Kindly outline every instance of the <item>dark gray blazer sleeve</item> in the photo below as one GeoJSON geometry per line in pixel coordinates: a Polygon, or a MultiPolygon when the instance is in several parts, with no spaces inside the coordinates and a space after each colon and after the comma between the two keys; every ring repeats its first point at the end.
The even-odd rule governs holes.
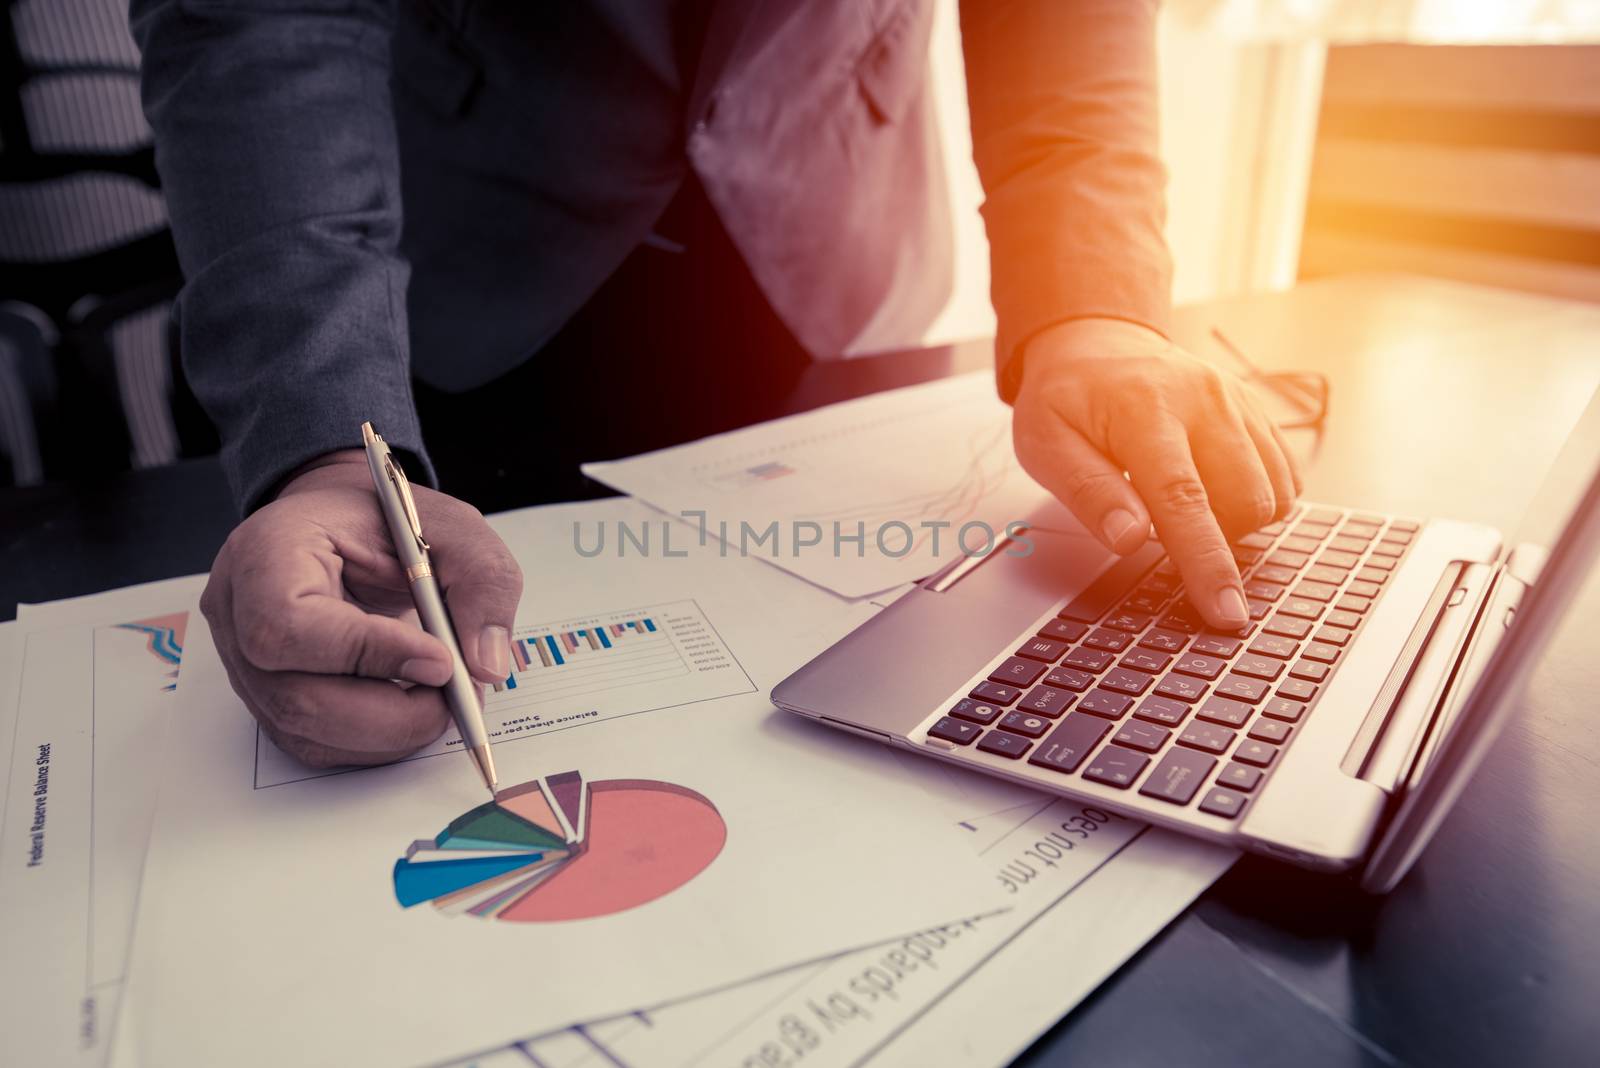
{"type": "Polygon", "coordinates": [[[413,476],[431,481],[411,394],[405,297],[408,269],[397,250],[402,220],[397,149],[389,86],[393,0],[131,0],[132,26],[143,55],[142,102],[155,134],[157,161],[186,284],[177,302],[184,370],[223,439],[222,460],[241,511],[251,511],[293,468],[332,450],[360,445],[359,424],[369,418],[392,445],[411,454],[413,476]]]}
{"type": "Polygon", "coordinates": [[[1033,336],[1053,324],[1075,318],[1114,317],[1144,324],[1164,333],[1169,330],[1171,265],[1163,234],[1165,172],[1158,155],[1155,0],[962,0],[960,10],[975,159],[987,195],[983,209],[992,255],[992,296],[998,320],[996,367],[1001,396],[1012,400],[1022,377],[1021,350],[1033,336]]]}

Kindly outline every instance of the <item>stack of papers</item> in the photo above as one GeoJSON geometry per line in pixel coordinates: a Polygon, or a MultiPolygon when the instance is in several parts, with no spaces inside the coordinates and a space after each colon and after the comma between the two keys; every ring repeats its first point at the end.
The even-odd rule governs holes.
{"type": "MultiPolygon", "coordinates": [[[[1006,1062],[1162,928],[1231,863],[1232,854],[1107,813],[831,732],[774,710],[765,696],[776,682],[881,609],[858,595],[895,589],[925,565],[894,559],[808,564],[809,575],[691,537],[661,556],[636,550],[637,532],[680,522],[632,499],[509,512],[492,520],[528,576],[510,676],[485,702],[504,791],[490,803],[465,764],[454,731],[415,756],[383,768],[315,772],[293,763],[260,734],[231,689],[195,605],[200,576],[26,610],[0,633],[0,756],[8,769],[0,837],[0,940],[7,948],[0,1028],[20,1063],[118,1064],[691,1065],[804,1058],[808,1064],[1006,1062]],[[590,553],[599,530],[613,538],[606,553],[590,553]]],[[[860,433],[912,432],[916,389],[884,397],[884,419],[874,422],[870,400],[783,421],[785,438],[824,441],[841,415],[860,433]]],[[[943,382],[923,389],[944,420],[975,426],[985,418],[943,382]]],[[[908,451],[899,480],[906,499],[931,500],[908,451]]],[[[1006,491],[984,495],[974,515],[1001,518],[1014,506],[1006,491]]],[[[844,477],[811,465],[819,481],[844,477]]]]}

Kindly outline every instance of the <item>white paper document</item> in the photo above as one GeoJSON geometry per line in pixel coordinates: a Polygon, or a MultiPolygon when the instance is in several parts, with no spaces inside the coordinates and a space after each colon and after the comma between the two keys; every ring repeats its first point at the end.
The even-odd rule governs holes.
{"type": "Polygon", "coordinates": [[[170,715],[189,612],[203,580],[188,578],[40,607],[27,605],[17,629],[16,724],[4,734],[9,758],[0,835],[0,944],[5,946],[6,971],[0,997],[0,1033],[17,1064],[104,1064],[127,971],[127,952],[157,787],[165,719],[170,715]]]}
{"type": "Polygon", "coordinates": [[[679,1068],[685,1066],[807,1065],[843,1068],[861,1063],[999,1065],[1016,1056],[1165,926],[1233,862],[1235,853],[1068,801],[1036,797],[1015,808],[963,822],[994,883],[996,911],[937,926],[901,939],[742,983],[728,990],[512,1043],[451,1065],[518,1066],[525,1068],[679,1068]]]}
{"type": "Polygon", "coordinates": [[[881,393],[619,461],[585,464],[585,474],[683,520],[690,528],[674,531],[677,540],[716,541],[733,553],[760,559],[843,596],[857,599],[927,576],[964,555],[983,555],[1017,523],[1026,521],[1048,496],[1018,465],[1011,443],[1011,410],[996,396],[991,373],[977,372],[881,393]]]}
{"type": "Polygon", "coordinates": [[[134,946],[143,1064],[412,1064],[451,1059],[471,1049],[661,1001],[969,915],[993,896],[986,876],[940,810],[907,783],[892,754],[774,712],[764,694],[783,675],[850,627],[861,610],[752,562],[722,558],[711,548],[680,557],[584,558],[573,549],[576,520],[646,521],[653,513],[631,501],[520,512],[499,526],[518,557],[532,566],[514,682],[498,695],[491,737],[504,791],[492,806],[462,755],[446,751],[384,767],[317,776],[260,776],[262,738],[231,690],[205,628],[192,631],[134,946]],[[586,674],[642,648],[658,650],[634,669],[662,674],[653,708],[624,716],[605,696],[629,677],[586,674]],[[529,652],[553,620],[560,624],[549,664],[529,652]],[[524,690],[542,697],[506,711],[524,690]],[[517,730],[533,716],[545,729],[517,730]]]}

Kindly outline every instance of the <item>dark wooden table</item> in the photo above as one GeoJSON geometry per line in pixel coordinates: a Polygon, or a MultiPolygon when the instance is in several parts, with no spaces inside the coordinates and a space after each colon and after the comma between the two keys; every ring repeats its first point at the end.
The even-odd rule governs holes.
{"type": "MultiPolygon", "coordinates": [[[[1210,892],[1020,1058],[1025,1065],[1363,1065],[1578,1064],[1600,1061],[1600,729],[1600,581],[1591,579],[1532,685],[1523,710],[1410,879],[1385,900],[1368,899],[1342,880],[1312,876],[1256,858],[1243,859],[1210,892]]],[[[1217,326],[1267,369],[1321,370],[1332,381],[1330,422],[1314,458],[1305,439],[1310,498],[1411,515],[1441,515],[1490,523],[1515,536],[1548,467],[1600,384],[1600,307],[1432,281],[1374,276],[1327,280],[1284,293],[1212,302],[1180,312],[1179,337],[1196,352],[1226,364],[1207,332],[1217,326]]],[[[106,478],[101,484],[0,491],[0,617],[11,618],[18,601],[51,599],[204,570],[234,521],[219,467],[206,460],[106,478]]],[[[988,345],[975,343],[816,367],[791,398],[794,410],[987,364],[988,345]]]]}

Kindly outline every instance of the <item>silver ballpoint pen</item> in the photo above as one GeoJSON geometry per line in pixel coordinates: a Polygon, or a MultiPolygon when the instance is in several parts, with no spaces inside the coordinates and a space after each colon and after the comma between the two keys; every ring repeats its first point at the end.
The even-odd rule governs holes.
{"type": "Polygon", "coordinates": [[[401,466],[368,421],[361,427],[364,446],[375,488],[424,630],[442,642],[450,652],[453,670],[442,689],[448,707],[459,730],[463,743],[492,794],[498,782],[483,720],[478,688],[468,671],[429,558],[429,546],[423,535],[410,484],[401,466]]]}

